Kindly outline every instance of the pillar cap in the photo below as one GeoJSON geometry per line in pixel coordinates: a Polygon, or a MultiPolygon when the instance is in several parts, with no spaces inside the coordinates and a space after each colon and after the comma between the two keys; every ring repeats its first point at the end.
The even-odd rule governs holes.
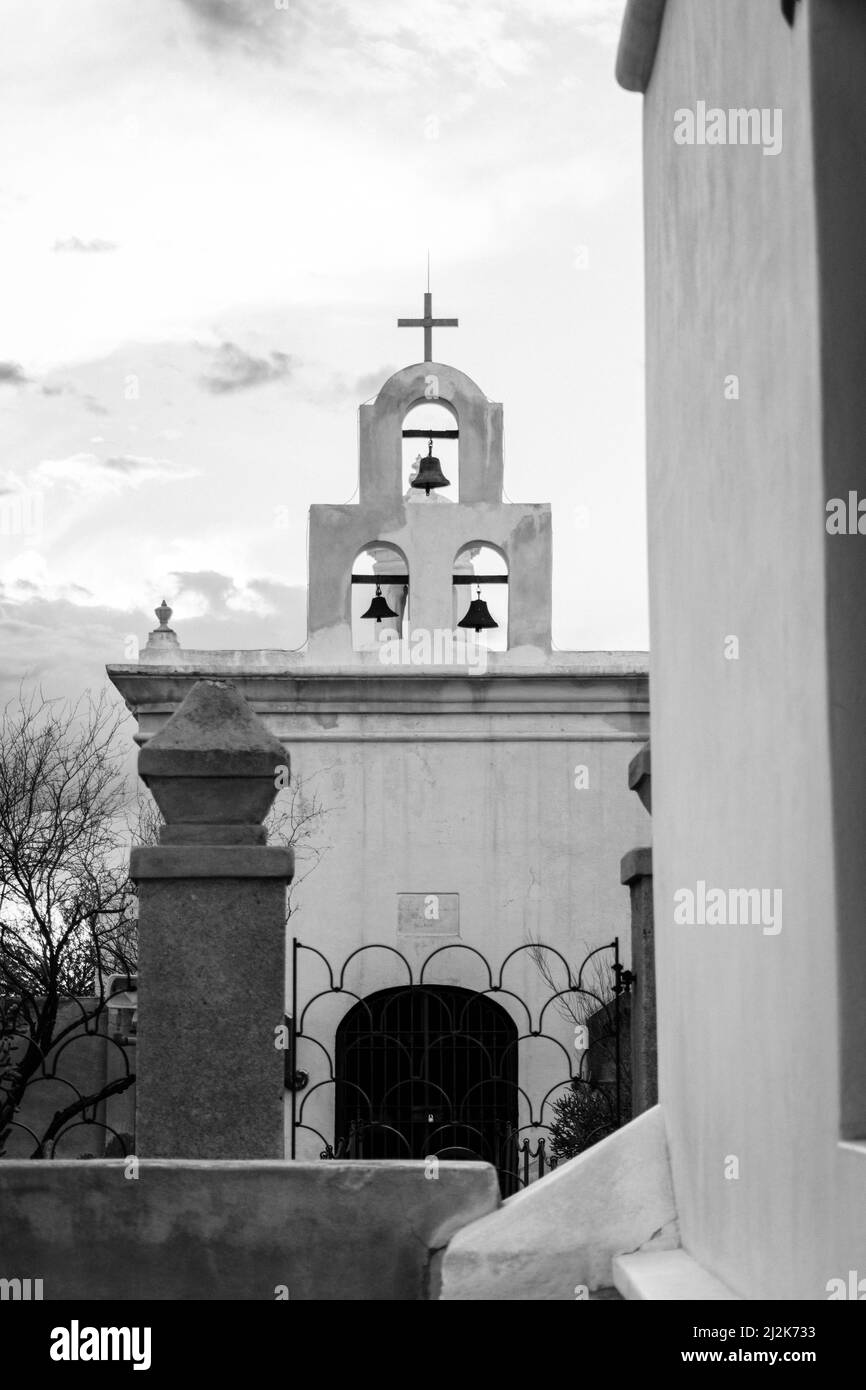
{"type": "Polygon", "coordinates": [[[630,761],[628,769],[628,784],[630,789],[635,791],[647,811],[651,813],[652,808],[651,785],[651,749],[649,741],[640,749],[630,761]]]}
{"type": "Polygon", "coordinates": [[[152,793],[167,823],[260,824],[276,796],[276,774],[279,767],[288,770],[289,758],[283,746],[235,688],[225,681],[199,680],[166,723],[141,750],[138,761],[139,774],[152,793]]]}
{"type": "Polygon", "coordinates": [[[624,855],[621,860],[621,884],[629,885],[638,878],[645,877],[652,877],[652,847],[639,847],[631,850],[624,855]]]}

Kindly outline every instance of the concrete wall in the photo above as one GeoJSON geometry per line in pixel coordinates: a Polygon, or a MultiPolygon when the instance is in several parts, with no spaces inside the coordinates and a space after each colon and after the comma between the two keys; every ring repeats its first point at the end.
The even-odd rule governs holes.
{"type": "Polygon", "coordinates": [[[499,1199],[494,1169],[482,1164],[440,1163],[438,1179],[426,1179],[424,1163],[314,1163],[139,1160],[136,1167],[125,1161],[0,1163],[0,1208],[4,1212],[0,1270],[1,1278],[42,1278],[44,1300],[97,1299],[268,1301],[420,1300],[438,1295],[436,1256],[459,1228],[495,1210],[499,1199]]]}
{"type": "Polygon", "coordinates": [[[866,1270],[866,1146],[841,1146],[840,1041],[845,1060],[847,1132],[864,1134],[863,767],[863,540],[825,534],[826,499],[862,484],[866,422],[862,239],[866,113],[866,10],[853,0],[801,4],[792,30],[772,0],[668,0],[645,107],[649,503],[652,673],[653,823],[661,1103],[666,1113],[684,1247],[740,1294],[751,1298],[823,1298],[828,1279],[866,1270]],[[784,148],[775,158],[754,147],[676,145],[673,113],[700,100],[711,106],[782,108],[784,148]],[[674,892],[702,880],[709,886],[782,889],[783,931],[769,936],[758,926],[685,926],[673,922],[674,892]],[[739,376],[739,400],[725,399],[725,377],[739,376]],[[725,660],[726,637],[739,639],[739,660],[725,660]],[[845,984],[845,1013],[840,1013],[837,968],[845,984]]]}

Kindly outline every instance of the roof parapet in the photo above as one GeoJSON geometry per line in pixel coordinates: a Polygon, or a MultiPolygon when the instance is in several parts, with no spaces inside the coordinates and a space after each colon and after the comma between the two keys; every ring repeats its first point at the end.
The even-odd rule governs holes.
{"type": "Polygon", "coordinates": [[[623,88],[630,91],[645,93],[651,78],[666,4],[666,0],[628,0],[624,15],[616,61],[616,79],[623,88]]]}

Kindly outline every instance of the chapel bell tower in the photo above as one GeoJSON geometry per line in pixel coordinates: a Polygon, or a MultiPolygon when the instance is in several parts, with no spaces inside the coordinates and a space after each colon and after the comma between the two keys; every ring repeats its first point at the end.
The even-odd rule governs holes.
{"type": "Polygon", "coordinates": [[[401,369],[383,384],[374,402],[360,406],[359,502],[310,507],[308,613],[308,659],[319,666],[379,664],[378,636],[387,629],[411,641],[412,633],[463,632],[492,647],[493,666],[539,665],[549,658],[551,647],[552,526],[549,504],[503,503],[503,406],[488,400],[476,384],[456,368],[433,360],[432,328],[457,326],[457,319],[434,319],[430,292],[425,293],[422,319],[398,319],[398,326],[424,329],[424,361],[401,369]],[[407,424],[407,417],[426,405],[436,405],[448,428],[407,424]],[[456,489],[437,453],[442,447],[457,451],[459,481],[456,489]],[[410,478],[405,477],[406,440],[419,441],[420,448],[410,478]]]}

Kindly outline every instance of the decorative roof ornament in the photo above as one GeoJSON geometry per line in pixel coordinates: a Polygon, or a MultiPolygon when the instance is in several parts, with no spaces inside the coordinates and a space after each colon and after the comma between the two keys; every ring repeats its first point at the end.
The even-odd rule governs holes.
{"type": "Polygon", "coordinates": [[[174,611],[163,598],[161,604],[153,610],[159,625],[149,633],[146,645],[140,652],[139,659],[140,663],[174,665],[179,661],[180,645],[176,632],[168,625],[174,611]]]}
{"type": "Polygon", "coordinates": [[[159,628],[154,631],[171,632],[172,630],[168,625],[170,618],[172,617],[173,611],[167,604],[164,597],[160,605],[153,611],[159,622],[159,628]]]}

